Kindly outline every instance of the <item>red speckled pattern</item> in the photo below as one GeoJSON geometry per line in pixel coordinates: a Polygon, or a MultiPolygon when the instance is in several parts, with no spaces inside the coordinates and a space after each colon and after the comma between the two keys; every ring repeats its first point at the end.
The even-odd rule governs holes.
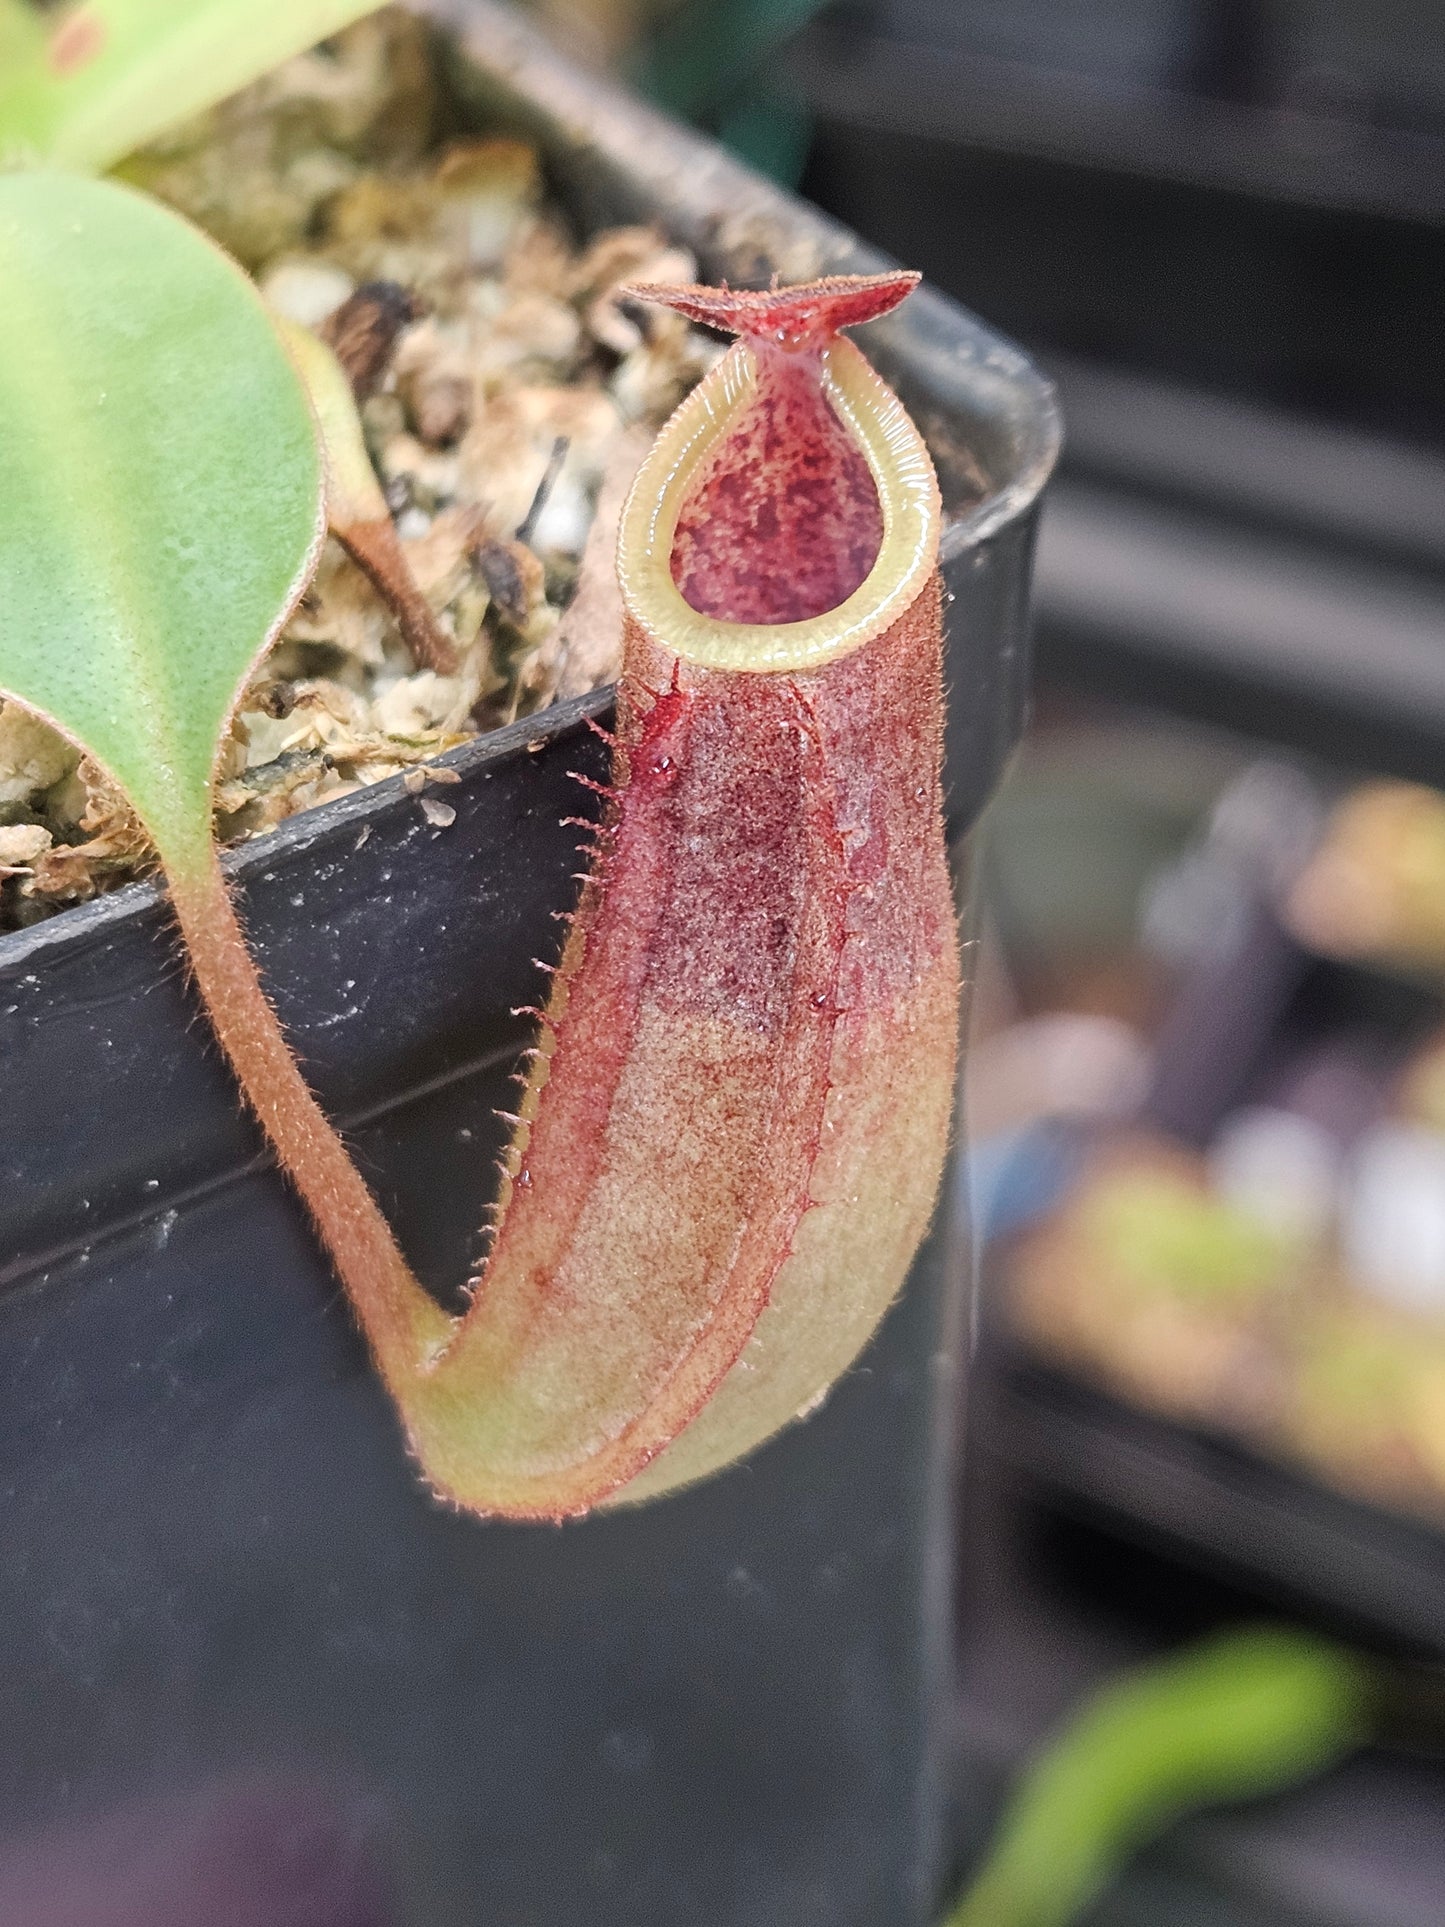
{"type": "Polygon", "coordinates": [[[755,393],[682,508],[672,548],[671,573],[686,602],[705,615],[750,624],[797,622],[836,608],[867,578],[882,540],[882,520],[876,489],[866,462],[832,411],[821,389],[821,358],[816,352],[783,350],[760,344],[756,349],[758,373],[755,393]]]}
{"type": "Polygon", "coordinates": [[[836,608],[864,582],[882,541],[882,515],[868,464],[829,404],[823,388],[823,352],[839,328],[876,318],[908,294],[918,277],[901,274],[856,279],[836,278],[799,289],[764,292],[651,288],[633,291],[746,338],[755,359],[756,389],[681,509],[671,556],[672,578],[691,607],[714,618],[758,625],[801,621],[836,608]]]}

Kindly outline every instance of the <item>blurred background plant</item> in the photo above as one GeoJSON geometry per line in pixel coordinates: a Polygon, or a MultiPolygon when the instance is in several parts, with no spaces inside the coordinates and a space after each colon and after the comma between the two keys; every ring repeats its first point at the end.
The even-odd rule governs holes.
{"type": "Polygon", "coordinates": [[[596,64],[611,65],[662,109],[711,133],[740,158],[785,186],[797,186],[806,163],[813,119],[806,100],[777,58],[789,42],[829,5],[829,0],[535,0],[536,10],[561,41],[596,64]]]}
{"type": "Polygon", "coordinates": [[[1364,1657],[1303,1631],[1280,1627],[1242,1627],[1220,1633],[1111,1680],[1074,1709],[1023,1772],[963,1897],[947,1915],[942,1927],[1068,1927],[1088,1910],[1127,1861],[1178,1819],[1205,1806],[1257,1799],[1310,1779],[1363,1744],[1377,1726],[1385,1691],[1379,1669],[1364,1657]]]}

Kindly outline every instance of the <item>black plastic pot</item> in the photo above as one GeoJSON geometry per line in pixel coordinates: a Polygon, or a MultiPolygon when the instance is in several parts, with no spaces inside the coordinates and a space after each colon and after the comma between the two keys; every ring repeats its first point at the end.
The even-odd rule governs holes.
{"type": "MultiPolygon", "coordinates": [[[[162,900],[139,886],[1,942],[0,1294],[0,1924],[172,1927],[207,1920],[257,1927],[850,1927],[922,1927],[940,1873],[940,1725],[948,1697],[949,1491],[964,1267],[941,1229],[868,1355],[818,1414],[729,1474],[671,1501],[561,1529],[482,1525],[433,1505],[406,1464],[392,1415],[305,1220],[239,1106],[186,986],[162,900]]],[[[599,695],[454,752],[456,823],[434,828],[399,783],[382,785],[299,818],[232,860],[256,954],[319,1095],[350,1138],[422,1276],[445,1293],[473,1257],[525,1005],[573,891],[577,769],[598,771],[601,750],[581,720],[607,707],[599,695]]],[[[938,297],[925,294],[869,344],[933,429],[974,454],[987,486],[950,527],[953,814],[961,833],[986,799],[1020,727],[1026,687],[1026,590],[1033,520],[1057,436],[1049,394],[1019,354],[938,297]]],[[[847,236],[636,104],[567,68],[509,14],[464,8],[455,65],[461,108],[529,127],[580,224],[645,215],[697,244],[708,272],[736,278],[876,263],[847,236]]]]}

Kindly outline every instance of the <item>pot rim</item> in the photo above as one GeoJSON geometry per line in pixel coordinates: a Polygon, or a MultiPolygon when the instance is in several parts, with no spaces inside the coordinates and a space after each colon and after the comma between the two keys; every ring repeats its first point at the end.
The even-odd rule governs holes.
{"type": "MultiPolygon", "coordinates": [[[[341,840],[388,809],[415,806],[416,798],[399,773],[294,814],[269,831],[222,849],[221,860],[226,877],[239,885],[293,857],[341,840]]],[[[165,900],[166,892],[158,876],[129,882],[88,902],[73,905],[25,929],[0,934],[0,977],[28,964],[45,961],[47,952],[98,936],[165,900]]],[[[575,732],[589,719],[599,720],[612,708],[615,686],[607,685],[582,696],[560,701],[533,715],[485,732],[433,758],[418,767],[451,769],[464,781],[491,766],[575,732]]]]}

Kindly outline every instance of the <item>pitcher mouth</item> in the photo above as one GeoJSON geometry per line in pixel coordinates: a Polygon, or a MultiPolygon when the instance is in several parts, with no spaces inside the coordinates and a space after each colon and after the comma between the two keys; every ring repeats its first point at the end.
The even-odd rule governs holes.
{"type": "Polygon", "coordinates": [[[884,532],[876,558],[863,582],[835,608],[800,621],[757,625],[713,618],[690,606],[672,578],[670,559],[680,513],[708,460],[754,392],[755,358],[746,341],[738,341],[678,410],[637,474],[621,519],[618,544],[618,574],[626,610],[653,642],[700,666],[722,671],[795,672],[819,668],[859,649],[897,621],[916,600],[936,566],[941,522],[939,489],[925,445],[901,404],[850,341],[836,336],[823,352],[823,392],[866,459],[877,491],[884,532]]]}

